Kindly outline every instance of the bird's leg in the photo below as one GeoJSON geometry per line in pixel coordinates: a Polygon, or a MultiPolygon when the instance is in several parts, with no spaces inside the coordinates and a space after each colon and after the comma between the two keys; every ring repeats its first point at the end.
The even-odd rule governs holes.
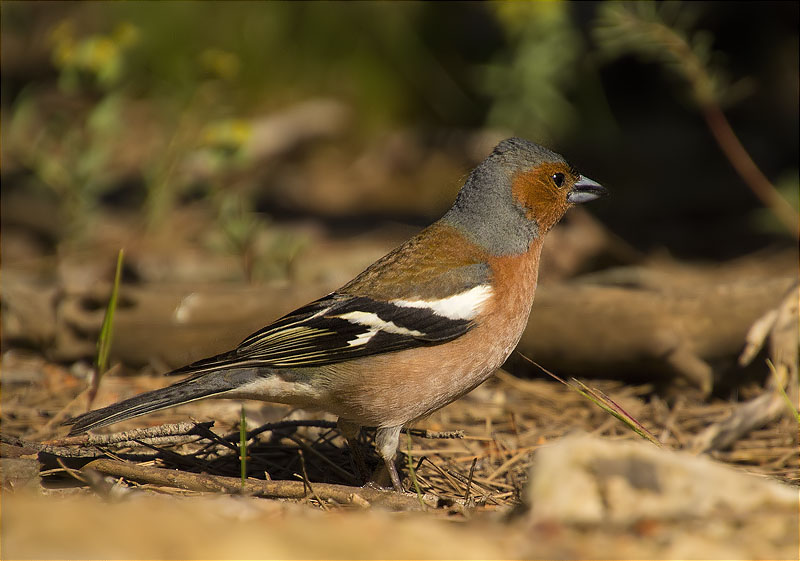
{"type": "Polygon", "coordinates": [[[375,442],[377,451],[383,460],[389,473],[394,489],[398,492],[403,493],[404,489],[401,483],[395,464],[395,456],[399,441],[399,435],[401,430],[401,426],[396,426],[392,427],[377,428],[375,442]]]}
{"type": "Polygon", "coordinates": [[[366,481],[369,474],[364,455],[364,453],[357,440],[361,430],[361,425],[347,419],[339,418],[337,424],[339,430],[345,438],[353,459],[358,480],[362,482],[366,481]]]}

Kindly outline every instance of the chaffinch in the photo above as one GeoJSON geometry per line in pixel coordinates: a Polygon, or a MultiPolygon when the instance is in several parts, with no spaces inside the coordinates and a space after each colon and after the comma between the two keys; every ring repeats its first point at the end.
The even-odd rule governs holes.
{"type": "Polygon", "coordinates": [[[534,297],[543,238],[573,204],[594,200],[606,192],[601,185],[579,174],[562,156],[524,139],[512,138],[500,142],[489,156],[468,177],[451,209],[439,220],[379,260],[341,288],[282,317],[243,340],[237,348],[175,370],[169,374],[190,374],[182,381],[70,419],[71,435],[165,408],[205,398],[255,399],[329,411],[339,417],[339,425],[351,446],[362,425],[376,427],[376,449],[386,465],[395,490],[403,490],[394,462],[401,427],[433,412],[471,391],[501,366],[517,344],[526,325],[534,297]]]}

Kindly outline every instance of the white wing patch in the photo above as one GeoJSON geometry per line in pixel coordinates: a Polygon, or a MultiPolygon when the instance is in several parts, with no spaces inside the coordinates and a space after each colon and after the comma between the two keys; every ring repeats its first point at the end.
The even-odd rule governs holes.
{"type": "Polygon", "coordinates": [[[441,299],[433,300],[391,300],[392,304],[402,307],[427,308],[436,314],[454,320],[470,320],[477,316],[486,300],[492,296],[493,292],[490,285],[479,285],[461,293],[441,299]]]}
{"type": "Polygon", "coordinates": [[[392,322],[383,320],[375,313],[359,311],[354,311],[332,317],[337,317],[356,324],[371,328],[369,331],[360,334],[354,339],[348,341],[348,346],[356,346],[365,344],[380,331],[390,333],[415,337],[420,337],[425,334],[417,330],[409,329],[399,326],[392,322]]]}
{"type": "Polygon", "coordinates": [[[354,339],[347,341],[348,346],[352,347],[366,344],[378,333],[379,329],[372,329],[360,334],[354,339]]]}

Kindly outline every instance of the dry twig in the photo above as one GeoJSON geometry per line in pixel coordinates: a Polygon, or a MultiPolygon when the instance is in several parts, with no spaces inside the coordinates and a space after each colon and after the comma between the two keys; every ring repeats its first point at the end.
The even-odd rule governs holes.
{"type": "MultiPolygon", "coordinates": [[[[86,465],[82,470],[95,470],[105,474],[147,483],[197,491],[237,494],[243,493],[270,498],[302,499],[306,497],[307,485],[304,481],[274,481],[246,480],[243,486],[239,478],[190,473],[160,468],[148,467],[113,460],[97,459],[86,465]]],[[[399,510],[419,510],[420,506],[417,496],[368,488],[356,488],[332,484],[314,483],[315,496],[321,501],[331,500],[344,505],[352,504],[361,506],[366,502],[373,505],[399,510]]],[[[427,494],[422,496],[427,506],[436,507],[439,501],[437,497],[427,494]]]]}

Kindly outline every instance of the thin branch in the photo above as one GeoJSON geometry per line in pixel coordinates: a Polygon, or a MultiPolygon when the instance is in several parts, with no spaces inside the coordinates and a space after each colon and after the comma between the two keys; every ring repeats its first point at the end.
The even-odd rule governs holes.
{"type": "Polygon", "coordinates": [[[717,104],[707,104],[702,107],[702,112],[708,126],[721,149],[737,173],[745,183],[762,202],[784,225],[795,237],[800,237],[800,218],[794,208],[780,194],[755,163],[741,143],[724,114],[717,104]]]}
{"type": "Polygon", "coordinates": [[[42,444],[53,446],[65,446],[78,445],[85,446],[106,445],[127,442],[143,441],[171,437],[201,436],[199,429],[207,429],[214,425],[214,421],[198,423],[186,421],[177,423],[119,432],[107,435],[92,435],[86,434],[47,441],[42,444]]]}
{"type": "Polygon", "coordinates": [[[428,439],[462,439],[466,436],[463,430],[443,431],[435,431],[423,429],[410,429],[406,428],[401,431],[412,436],[428,439]]]}
{"type": "MultiPolygon", "coordinates": [[[[306,495],[307,484],[302,481],[267,481],[248,479],[243,487],[240,479],[235,477],[224,477],[190,473],[167,469],[141,466],[125,462],[103,459],[97,459],[86,465],[82,470],[95,470],[108,475],[152,484],[203,492],[222,492],[232,494],[240,494],[244,493],[256,496],[272,498],[304,499],[306,495]]],[[[368,488],[357,488],[331,484],[315,483],[314,490],[320,500],[332,500],[341,504],[351,504],[362,506],[366,503],[397,510],[417,510],[421,509],[417,496],[368,488]]],[[[424,495],[425,505],[434,507],[438,506],[438,497],[424,495]]]]}
{"type": "MultiPolygon", "coordinates": [[[[323,510],[328,510],[328,508],[323,500],[319,496],[312,485],[307,473],[305,461],[303,452],[301,449],[299,452],[301,464],[302,472],[302,479],[304,486],[307,485],[308,489],[317,501],[320,506],[323,510]]],[[[242,479],[242,485],[244,486],[246,480],[242,479]]]]}

